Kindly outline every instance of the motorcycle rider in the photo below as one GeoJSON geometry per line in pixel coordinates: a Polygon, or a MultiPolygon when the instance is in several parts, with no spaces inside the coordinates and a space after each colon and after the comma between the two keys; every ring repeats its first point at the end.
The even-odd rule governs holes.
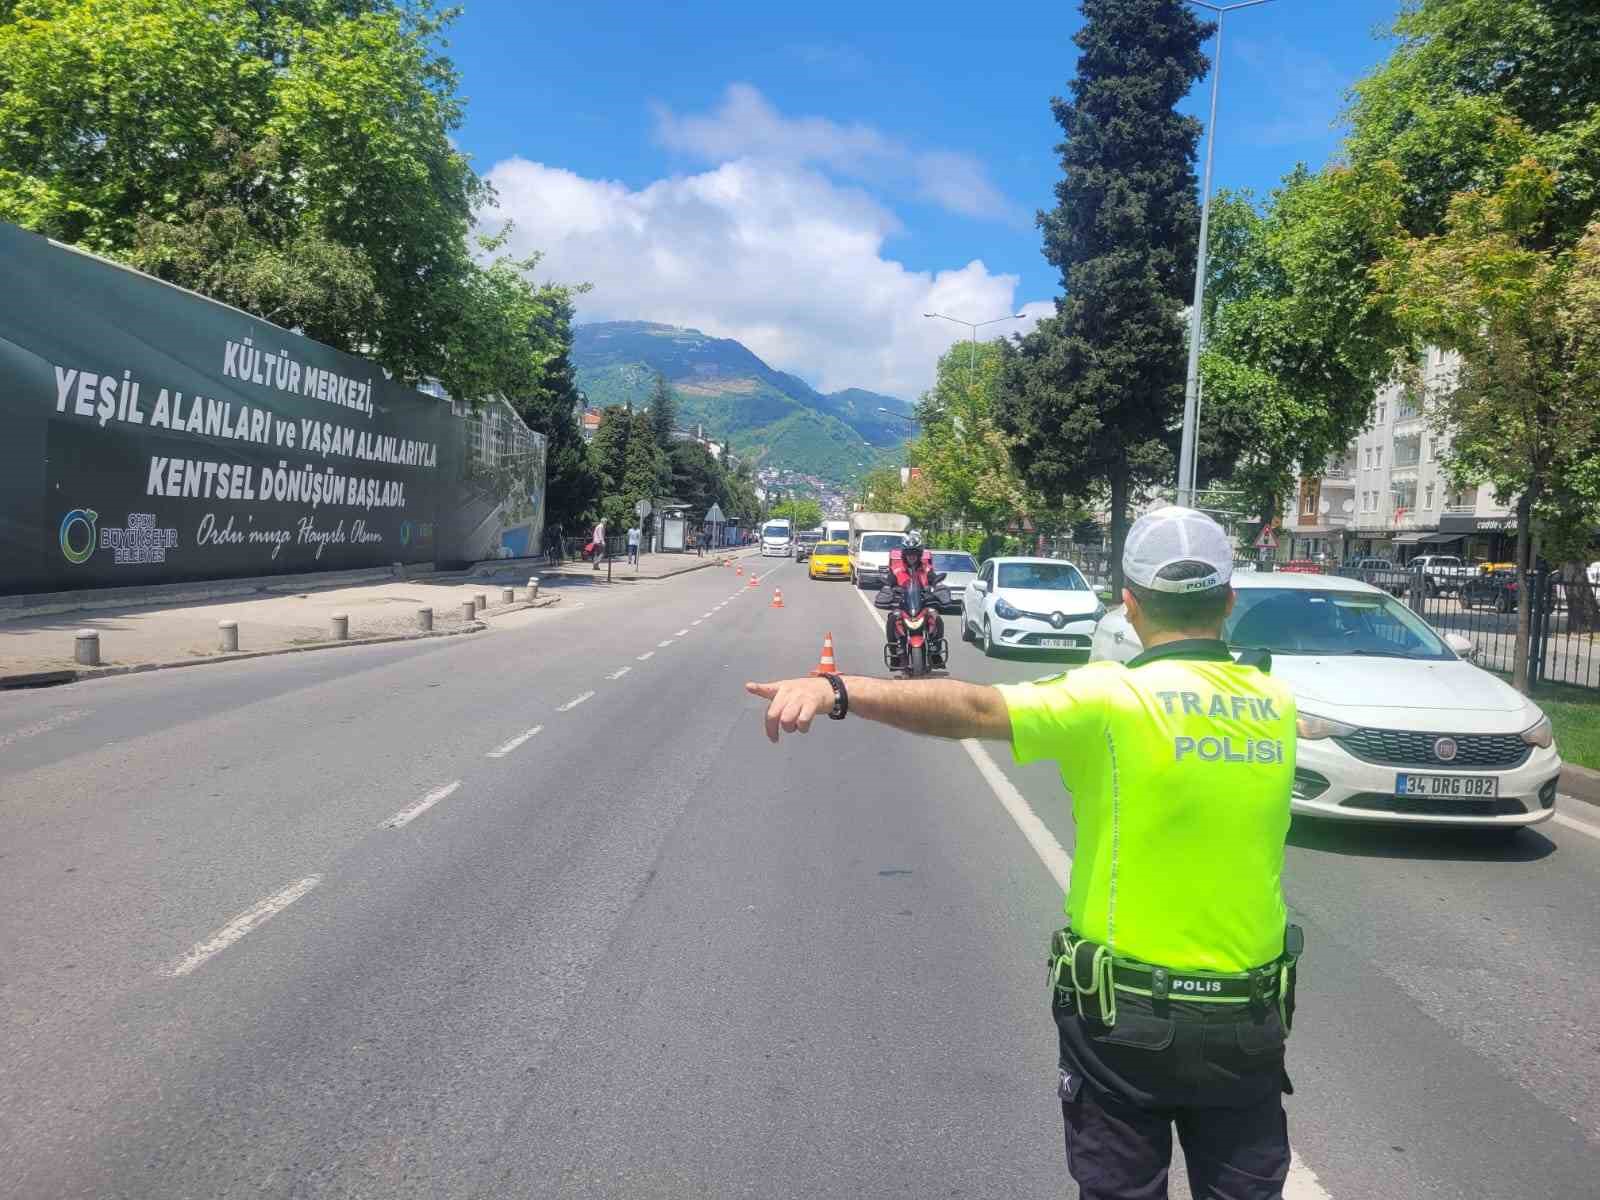
{"type": "MultiPolygon", "coordinates": [[[[900,557],[897,563],[891,555],[890,566],[892,577],[888,586],[897,589],[904,589],[914,576],[923,590],[932,619],[928,634],[931,641],[943,640],[942,621],[930,593],[945,577],[943,573],[934,571],[925,557],[922,540],[915,530],[908,532],[900,548],[900,557]]],[[[894,647],[899,642],[898,631],[899,603],[886,616],[886,643],[894,647]]]]}

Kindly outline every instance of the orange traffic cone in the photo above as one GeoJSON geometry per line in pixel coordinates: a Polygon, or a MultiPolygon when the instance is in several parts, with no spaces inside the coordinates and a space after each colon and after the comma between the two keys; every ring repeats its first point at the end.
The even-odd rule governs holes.
{"type": "Polygon", "coordinates": [[[839,673],[835,663],[833,639],[830,632],[825,635],[819,665],[809,673],[814,676],[839,673]]]}
{"type": "Polygon", "coordinates": [[[748,587],[754,589],[758,586],[759,582],[758,578],[753,573],[749,580],[748,587]]]}
{"type": "Polygon", "coordinates": [[[785,607],[782,597],[781,589],[775,589],[773,599],[769,607],[774,608],[781,608],[785,607]]]}
{"type": "Polygon", "coordinates": [[[741,576],[743,575],[743,570],[742,565],[736,567],[736,575],[741,576]]]}

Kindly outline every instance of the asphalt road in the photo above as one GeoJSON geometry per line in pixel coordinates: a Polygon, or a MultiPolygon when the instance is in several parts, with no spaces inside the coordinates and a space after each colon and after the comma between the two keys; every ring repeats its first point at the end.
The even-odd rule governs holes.
{"type": "MultiPolygon", "coordinates": [[[[848,584],[809,583],[794,564],[769,559],[757,590],[720,568],[614,589],[574,586],[558,609],[515,615],[481,636],[247,661],[0,697],[0,1197],[1068,1197],[1041,950],[1059,915],[1061,855],[1073,846],[1070,809],[1049,767],[1015,768],[1005,747],[916,741],[852,720],[769,746],[741,682],[806,671],[831,630],[842,670],[879,674],[881,626],[848,584]]],[[[1290,1063],[1295,1198],[1600,1196],[1600,835],[1600,813],[1580,806],[1503,847],[1466,835],[1296,825],[1285,887],[1309,941],[1290,1063]]],[[[954,648],[953,674],[984,681],[1030,678],[1053,668],[954,648]]]]}

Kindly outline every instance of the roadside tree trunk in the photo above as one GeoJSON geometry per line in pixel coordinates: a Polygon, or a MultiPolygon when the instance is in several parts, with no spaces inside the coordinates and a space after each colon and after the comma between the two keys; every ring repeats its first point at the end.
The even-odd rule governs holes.
{"type": "Polygon", "coordinates": [[[1124,583],[1122,566],[1123,548],[1127,531],[1127,510],[1129,487],[1127,469],[1118,467],[1111,472],[1111,537],[1109,570],[1113,603],[1119,603],[1124,583]]]}
{"type": "Polygon", "coordinates": [[[1525,696],[1529,691],[1529,644],[1531,632],[1531,610],[1529,582],[1529,562],[1531,546],[1530,525],[1532,505],[1531,489],[1527,489],[1519,499],[1517,507],[1517,547],[1516,551],[1517,605],[1517,628],[1513,658],[1513,686],[1525,696]]]}

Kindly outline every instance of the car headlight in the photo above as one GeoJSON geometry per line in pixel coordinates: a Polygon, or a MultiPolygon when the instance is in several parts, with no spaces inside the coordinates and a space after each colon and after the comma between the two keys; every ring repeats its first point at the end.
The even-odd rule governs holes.
{"type": "Polygon", "coordinates": [[[1091,615],[1091,619],[1097,622],[1107,614],[1107,606],[1102,602],[1098,601],[1091,615]]]}
{"type": "Polygon", "coordinates": [[[1304,712],[1297,714],[1297,732],[1299,737],[1309,740],[1318,740],[1353,735],[1357,730],[1356,726],[1304,712]]]}
{"type": "Polygon", "coordinates": [[[1554,744],[1553,730],[1549,717],[1541,714],[1540,719],[1533,725],[1521,732],[1520,737],[1523,742],[1529,745],[1547,749],[1554,744]]]}
{"type": "Polygon", "coordinates": [[[1013,620],[1019,618],[1022,614],[1002,597],[996,599],[994,610],[997,616],[1006,620],[1013,620]]]}

